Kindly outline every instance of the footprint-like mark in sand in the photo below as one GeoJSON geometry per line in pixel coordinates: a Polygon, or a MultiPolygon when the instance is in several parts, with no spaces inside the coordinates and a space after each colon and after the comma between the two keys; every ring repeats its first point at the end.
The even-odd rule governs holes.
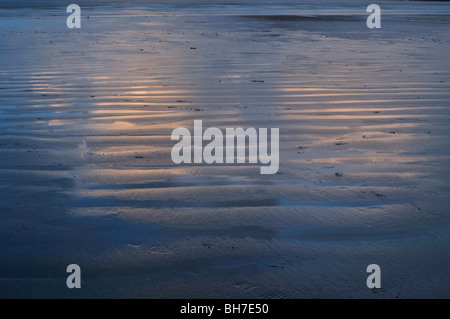
{"type": "Polygon", "coordinates": [[[90,154],[90,150],[85,139],[82,139],[81,143],[78,146],[79,153],[81,158],[84,159],[90,154]]]}
{"type": "Polygon", "coordinates": [[[271,291],[273,292],[268,292],[261,295],[260,294],[260,298],[265,299],[289,299],[289,297],[282,292],[280,291],[271,291]]]}
{"type": "Polygon", "coordinates": [[[240,282],[235,284],[235,287],[244,291],[247,292],[257,288],[257,286],[251,283],[247,282],[240,282]]]}
{"type": "Polygon", "coordinates": [[[174,253],[169,249],[163,246],[153,246],[147,251],[152,254],[169,255],[174,253]]]}

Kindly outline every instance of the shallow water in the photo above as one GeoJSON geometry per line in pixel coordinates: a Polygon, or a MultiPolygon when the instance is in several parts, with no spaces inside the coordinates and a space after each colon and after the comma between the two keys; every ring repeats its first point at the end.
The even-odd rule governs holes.
{"type": "Polygon", "coordinates": [[[449,190],[450,53],[449,4],[426,3],[427,12],[415,11],[423,3],[388,2],[381,30],[369,30],[365,25],[365,9],[350,1],[329,11],[310,5],[253,6],[247,2],[238,6],[194,6],[172,5],[153,7],[85,7],[81,30],[68,30],[65,25],[66,13],[53,4],[39,9],[11,9],[10,2],[2,1],[0,25],[0,210],[3,216],[0,225],[0,297],[179,297],[294,298],[306,297],[347,298],[448,297],[450,292],[449,259],[449,190]],[[276,175],[259,175],[259,165],[175,165],[170,158],[172,129],[190,127],[199,118],[205,127],[280,127],[280,169],[276,175]],[[366,266],[377,262],[383,270],[383,289],[376,294],[366,288],[366,266]],[[67,264],[78,263],[83,270],[83,289],[70,292],[65,285],[67,264]]]}

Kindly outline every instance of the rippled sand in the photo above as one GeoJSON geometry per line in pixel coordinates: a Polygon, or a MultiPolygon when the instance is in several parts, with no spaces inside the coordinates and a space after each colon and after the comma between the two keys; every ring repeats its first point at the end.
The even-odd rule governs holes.
{"type": "Polygon", "coordinates": [[[387,4],[381,30],[369,30],[365,25],[365,7],[359,15],[346,8],[321,15],[302,15],[302,8],[168,8],[130,10],[101,7],[83,9],[82,29],[67,30],[64,9],[0,11],[0,213],[0,297],[53,297],[304,298],[448,298],[450,294],[449,251],[450,139],[450,4],[426,12],[402,10],[409,3],[387,4]],[[202,119],[204,127],[280,127],[280,170],[276,175],[259,175],[259,165],[174,165],[170,159],[172,129],[179,127],[192,128],[194,119],[202,119]],[[78,263],[82,270],[82,289],[71,291],[65,286],[67,264],[78,263]],[[373,263],[381,265],[383,289],[372,291],[366,287],[366,266],[373,263]]]}

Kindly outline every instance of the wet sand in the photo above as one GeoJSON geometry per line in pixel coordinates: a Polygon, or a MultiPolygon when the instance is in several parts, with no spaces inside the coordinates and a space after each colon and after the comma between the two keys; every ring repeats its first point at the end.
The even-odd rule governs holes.
{"type": "Polygon", "coordinates": [[[70,30],[65,26],[66,13],[56,6],[38,10],[3,8],[0,21],[0,297],[5,298],[393,298],[448,298],[450,294],[449,249],[450,147],[450,3],[426,4],[428,10],[416,10],[425,3],[385,2],[381,30],[367,29],[365,8],[348,5],[328,11],[313,8],[250,6],[180,8],[176,6],[144,8],[89,7],[82,10],[82,29],[70,30]],[[172,129],[193,126],[193,120],[203,120],[204,127],[280,127],[280,169],[276,175],[260,175],[259,165],[175,165],[170,158],[172,129]],[[82,268],[82,289],[70,290],[66,287],[66,266],[75,262],[82,268]],[[371,290],[366,287],[366,266],[379,263],[382,271],[382,289],[371,290]]]}

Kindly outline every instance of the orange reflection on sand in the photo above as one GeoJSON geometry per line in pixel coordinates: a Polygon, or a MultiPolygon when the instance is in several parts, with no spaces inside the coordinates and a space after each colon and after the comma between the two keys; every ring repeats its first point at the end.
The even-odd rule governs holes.
{"type": "Polygon", "coordinates": [[[97,110],[93,110],[89,112],[92,114],[142,114],[146,114],[154,116],[161,116],[168,115],[166,114],[171,112],[169,111],[153,110],[133,109],[99,109],[97,110]]]}

